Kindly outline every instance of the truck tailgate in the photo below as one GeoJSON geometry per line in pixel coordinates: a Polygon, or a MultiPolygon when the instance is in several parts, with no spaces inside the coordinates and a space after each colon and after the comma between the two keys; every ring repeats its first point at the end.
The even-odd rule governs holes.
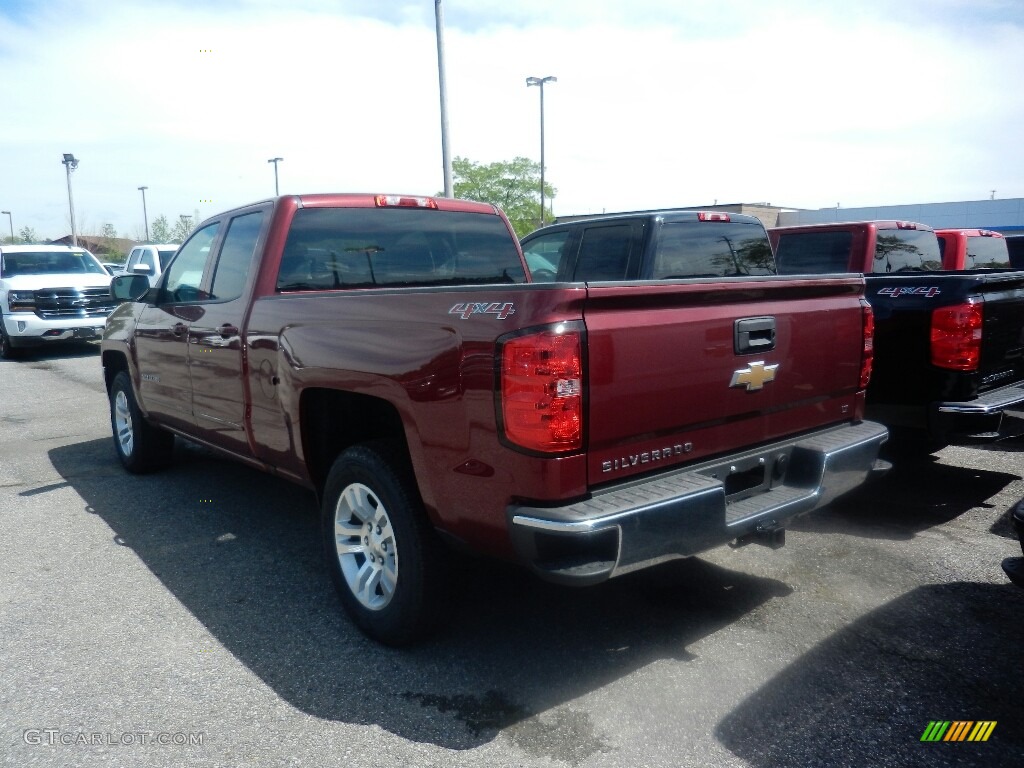
{"type": "Polygon", "coordinates": [[[862,278],[847,275],[815,279],[770,277],[745,280],[590,285],[585,313],[588,341],[589,400],[588,407],[588,479],[592,486],[752,446],[862,416],[863,404],[859,381],[863,345],[862,278]]]}
{"type": "Polygon", "coordinates": [[[1024,381],[1024,272],[991,273],[982,276],[984,305],[982,343],[978,394],[1015,382],[1024,381]]]}

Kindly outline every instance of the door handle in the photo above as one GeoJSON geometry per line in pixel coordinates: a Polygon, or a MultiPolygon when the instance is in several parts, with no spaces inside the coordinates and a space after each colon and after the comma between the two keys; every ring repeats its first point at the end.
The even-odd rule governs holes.
{"type": "Polygon", "coordinates": [[[171,329],[172,334],[176,337],[180,337],[186,332],[188,328],[186,324],[178,322],[171,329]]]}
{"type": "Polygon", "coordinates": [[[737,354],[750,353],[755,353],[774,350],[776,341],[776,322],[773,316],[753,318],[744,318],[735,321],[734,330],[734,349],[737,354]]]}
{"type": "Polygon", "coordinates": [[[228,338],[239,335],[239,331],[238,328],[230,324],[223,324],[217,330],[222,338],[228,338]]]}

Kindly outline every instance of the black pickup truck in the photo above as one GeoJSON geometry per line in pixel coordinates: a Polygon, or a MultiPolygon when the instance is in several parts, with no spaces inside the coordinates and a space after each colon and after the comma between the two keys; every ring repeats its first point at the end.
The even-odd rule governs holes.
{"type": "Polygon", "coordinates": [[[894,443],[909,446],[988,442],[1020,430],[1020,419],[1007,418],[1007,411],[1024,407],[1024,271],[996,270],[942,271],[936,234],[930,227],[910,222],[878,221],[783,227],[768,230],[781,274],[860,272],[866,277],[866,297],[875,311],[874,370],[867,394],[867,414],[890,427],[894,443]]]}

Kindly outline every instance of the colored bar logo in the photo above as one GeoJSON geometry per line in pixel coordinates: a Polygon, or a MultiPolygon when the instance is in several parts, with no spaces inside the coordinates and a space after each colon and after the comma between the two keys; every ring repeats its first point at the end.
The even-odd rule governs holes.
{"type": "Polygon", "coordinates": [[[988,741],[998,721],[930,721],[919,741],[926,742],[937,742],[941,741],[950,742],[977,742],[988,741]]]}

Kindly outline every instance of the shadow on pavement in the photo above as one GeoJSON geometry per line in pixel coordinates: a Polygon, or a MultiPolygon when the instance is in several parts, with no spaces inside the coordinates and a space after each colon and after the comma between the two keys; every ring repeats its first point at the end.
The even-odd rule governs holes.
{"type": "Polygon", "coordinates": [[[658,659],[689,659],[688,646],[738,620],[771,598],[791,593],[782,582],[737,573],[697,559],[681,561],[586,589],[561,588],[542,583],[512,567],[468,561],[460,564],[458,606],[450,625],[427,644],[399,652],[366,640],[345,617],[321,562],[314,495],[282,480],[246,468],[179,441],[173,468],[159,474],[131,477],[120,470],[109,438],[55,448],[48,453],[54,467],[115,533],[115,542],[132,549],[169,590],[225,647],[290,704],[316,717],[360,724],[375,724],[406,739],[462,750],[491,741],[499,729],[511,728],[510,737],[531,754],[576,763],[608,748],[584,712],[560,712],[553,719],[532,717],[594,690],[658,659]]]}
{"type": "Polygon", "coordinates": [[[797,661],[730,713],[716,728],[716,736],[728,749],[757,768],[791,766],[1019,766],[1024,752],[1024,668],[1021,664],[1021,644],[1024,627],[1024,591],[1010,585],[954,583],[919,588],[851,624],[797,661]],[[921,743],[925,728],[934,720],[998,722],[989,740],[983,743],[921,743]],[[932,643],[935,637],[945,638],[939,648],[932,643]]]}
{"type": "Polygon", "coordinates": [[[910,540],[917,532],[946,523],[974,508],[992,508],[986,501],[1008,485],[1020,479],[1018,475],[938,463],[934,456],[925,456],[912,461],[906,460],[897,465],[882,479],[865,485],[829,505],[795,521],[788,526],[791,530],[821,533],[841,533],[869,538],[896,540],[910,540]]]}
{"type": "Polygon", "coordinates": [[[18,348],[16,351],[17,359],[9,361],[13,364],[21,364],[51,360],[90,357],[99,356],[100,348],[98,342],[84,341],[69,341],[40,346],[18,348]]]}

